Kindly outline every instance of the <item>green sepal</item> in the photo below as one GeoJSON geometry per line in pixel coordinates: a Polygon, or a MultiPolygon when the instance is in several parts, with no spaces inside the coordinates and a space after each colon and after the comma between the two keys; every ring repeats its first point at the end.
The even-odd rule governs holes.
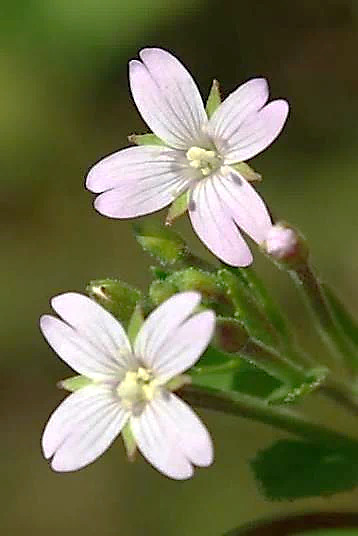
{"type": "Polygon", "coordinates": [[[172,391],[176,391],[183,387],[184,385],[188,385],[192,383],[191,377],[187,374],[182,374],[177,376],[176,376],[169,381],[165,386],[168,390],[172,391]]]}
{"type": "Polygon", "coordinates": [[[178,287],[170,281],[170,277],[163,280],[159,279],[152,282],[149,288],[149,297],[152,302],[156,307],[178,292],[178,287]]]}
{"type": "Polygon", "coordinates": [[[307,380],[303,383],[297,386],[291,387],[286,384],[273,391],[267,398],[267,402],[271,404],[289,404],[296,403],[302,400],[304,397],[320,388],[326,379],[329,372],[327,368],[319,367],[307,372],[307,380]]]}
{"type": "Polygon", "coordinates": [[[331,447],[327,444],[296,440],[280,440],[268,448],[259,452],[250,463],[261,490],[268,500],[288,500],[318,496],[327,496],[339,492],[354,489],[358,484],[358,455],[355,449],[344,446],[331,447]]]}
{"type": "Polygon", "coordinates": [[[148,145],[165,146],[166,144],[158,137],[154,134],[150,133],[140,135],[134,134],[128,136],[128,140],[132,143],[136,144],[137,145],[148,145]]]}
{"type": "Polygon", "coordinates": [[[231,300],[228,297],[216,274],[199,268],[191,267],[185,269],[176,271],[171,274],[163,281],[155,280],[150,287],[150,296],[155,304],[158,305],[173,294],[184,291],[193,290],[201,293],[202,297],[202,305],[211,308],[218,314],[222,316],[232,316],[234,312],[231,300]]]}
{"type": "Polygon", "coordinates": [[[143,249],[154,257],[160,262],[165,265],[171,265],[183,259],[188,253],[187,248],[185,243],[179,234],[168,228],[161,225],[154,221],[147,220],[144,222],[137,223],[133,225],[136,239],[143,249]]]}
{"type": "Polygon", "coordinates": [[[209,119],[220,105],[221,104],[220,85],[218,81],[214,79],[213,81],[207,101],[206,106],[206,112],[209,119]]]}
{"type": "Polygon", "coordinates": [[[262,175],[261,175],[255,171],[245,162],[240,162],[235,164],[231,164],[230,167],[234,168],[244,178],[249,182],[261,182],[262,180],[262,175]]]}
{"type": "Polygon", "coordinates": [[[59,381],[57,384],[58,387],[66,390],[70,392],[74,392],[93,383],[93,380],[81,375],[77,375],[77,376],[72,377],[59,381]]]}
{"type": "Polygon", "coordinates": [[[149,267],[150,272],[152,275],[154,279],[163,280],[165,280],[172,272],[168,270],[163,269],[161,266],[153,266],[153,265],[149,267]]]}
{"type": "Polygon", "coordinates": [[[189,202],[189,195],[187,190],[175,199],[175,200],[171,205],[168,211],[165,222],[166,225],[171,225],[176,219],[185,214],[188,208],[189,202]]]}
{"type": "Polygon", "coordinates": [[[135,459],[135,457],[137,449],[137,445],[134,436],[132,432],[131,427],[129,422],[127,422],[123,428],[121,432],[122,437],[125,448],[127,455],[129,461],[133,462],[135,459]]]}
{"type": "Polygon", "coordinates": [[[86,288],[88,295],[110,312],[127,328],[129,322],[138,301],[141,300],[142,296],[141,292],[133,287],[117,279],[112,279],[108,278],[106,279],[90,281],[86,288]]]}
{"type": "Polygon", "coordinates": [[[134,344],[134,342],[139,331],[144,322],[144,316],[143,309],[140,303],[137,303],[137,304],[133,312],[128,325],[127,332],[128,337],[131,343],[134,344]]]}

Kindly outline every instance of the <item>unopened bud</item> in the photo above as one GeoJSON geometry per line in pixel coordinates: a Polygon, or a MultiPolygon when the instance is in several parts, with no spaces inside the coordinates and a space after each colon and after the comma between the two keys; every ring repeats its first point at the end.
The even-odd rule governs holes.
{"type": "Polygon", "coordinates": [[[237,353],[246,345],[249,339],[249,335],[241,323],[237,320],[233,318],[222,318],[218,317],[216,323],[215,335],[213,336],[212,344],[222,350],[229,353],[237,353]]]}
{"type": "Polygon", "coordinates": [[[308,249],[304,238],[298,231],[284,223],[277,223],[270,228],[262,245],[263,251],[279,263],[286,264],[295,264],[305,262],[308,256],[308,249]]]}

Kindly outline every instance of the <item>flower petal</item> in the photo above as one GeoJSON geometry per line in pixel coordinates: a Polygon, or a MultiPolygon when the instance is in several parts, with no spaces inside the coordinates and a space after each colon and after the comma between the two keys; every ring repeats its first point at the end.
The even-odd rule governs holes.
{"type": "Polygon", "coordinates": [[[268,100],[269,92],[267,81],[262,78],[252,79],[241,85],[232,93],[223,102],[217,109],[209,121],[208,130],[209,134],[217,141],[217,148],[222,155],[225,150],[227,142],[233,135],[243,122],[252,114],[260,110],[268,100]]]}
{"type": "Polygon", "coordinates": [[[193,412],[173,394],[164,393],[146,406],[141,416],[131,418],[131,427],[139,449],[152,465],[168,477],[176,479],[186,479],[191,477],[193,473],[192,463],[203,466],[209,465],[213,458],[212,444],[207,430],[193,412]]]}
{"type": "Polygon", "coordinates": [[[178,397],[171,393],[168,402],[166,402],[167,409],[173,424],[176,424],[181,439],[180,445],[188,459],[195,465],[203,467],[209,466],[213,461],[213,445],[210,436],[206,427],[189,405],[184,402],[178,397]]]}
{"type": "Polygon", "coordinates": [[[76,371],[92,379],[109,379],[118,378],[122,369],[127,368],[132,358],[130,343],[120,323],[109,313],[103,308],[87,297],[76,293],[66,293],[53,298],[52,305],[54,309],[67,323],[49,315],[42,316],[40,320],[40,326],[43,334],[50,345],[60,357],[76,371]]]}
{"type": "Polygon", "coordinates": [[[107,157],[95,165],[88,174],[86,185],[88,189],[97,193],[109,190],[96,199],[95,206],[99,212],[110,217],[123,218],[128,218],[150,213],[158,210],[169,204],[189,186],[194,172],[190,169],[184,154],[171,148],[159,146],[137,146],[122,150],[107,157]]]}
{"type": "Polygon", "coordinates": [[[252,185],[241,176],[236,171],[232,170],[231,174],[214,177],[215,187],[217,192],[224,204],[228,207],[228,211],[238,226],[256,242],[260,244],[265,240],[267,233],[272,228],[272,222],[266,206],[260,196],[252,185]]]}
{"type": "Polygon", "coordinates": [[[43,451],[46,458],[53,458],[51,465],[55,471],[70,471],[80,469],[97,459],[110,445],[120,432],[128,417],[127,411],[123,410],[110,389],[102,386],[89,386],[83,388],[67,397],[50,417],[45,429],[42,441],[43,451]]]}
{"type": "Polygon", "coordinates": [[[49,315],[43,315],[40,320],[40,327],[43,334],[49,344],[62,360],[70,366],[73,370],[94,380],[110,380],[118,377],[120,371],[117,363],[112,357],[104,353],[100,348],[81,336],[72,328],[57,318],[49,315]]]}
{"type": "Polygon", "coordinates": [[[160,350],[164,344],[169,343],[181,325],[193,312],[200,302],[201,298],[200,294],[196,292],[188,292],[190,291],[176,294],[164,302],[151,313],[145,321],[140,330],[136,338],[134,345],[135,354],[143,359],[145,363],[149,368],[153,366],[155,360],[160,350]]]}
{"type": "Polygon", "coordinates": [[[147,48],[140,52],[141,62],[137,60],[132,60],[129,65],[129,75],[132,94],[137,107],[143,118],[153,132],[169,145],[175,148],[184,150],[193,145],[198,145],[203,139],[202,126],[207,123],[207,118],[199,91],[191,76],[178,59],[166,51],[158,48],[147,48]]]}
{"type": "Polygon", "coordinates": [[[248,266],[252,261],[252,255],[247,245],[234,222],[229,211],[221,199],[216,187],[217,183],[215,175],[211,175],[209,178],[201,180],[192,191],[189,206],[189,213],[192,224],[195,231],[203,242],[216,256],[229,265],[238,266],[248,266]]]}
{"type": "Polygon", "coordinates": [[[157,350],[153,360],[153,368],[157,375],[162,385],[173,377],[183,372],[191,367],[200,357],[207,347],[213,335],[215,326],[215,314],[211,311],[205,311],[194,315],[180,325],[172,336],[165,341],[157,350]]]}
{"type": "Polygon", "coordinates": [[[283,128],[287,118],[289,110],[288,103],[284,100],[276,100],[271,102],[259,111],[248,117],[247,120],[240,124],[230,137],[222,139],[221,143],[225,146],[225,164],[231,164],[247,160],[255,156],[268,147],[277,137],[283,128]]]}

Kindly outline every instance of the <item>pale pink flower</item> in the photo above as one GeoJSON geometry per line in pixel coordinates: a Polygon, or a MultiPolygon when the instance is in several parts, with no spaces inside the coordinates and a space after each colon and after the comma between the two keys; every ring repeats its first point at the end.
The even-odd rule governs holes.
{"type": "Polygon", "coordinates": [[[164,142],[163,146],[151,145],[131,147],[112,154],[95,165],[88,175],[86,185],[89,190],[102,194],[95,200],[95,208],[104,215],[115,218],[130,218],[154,212],[170,204],[183,192],[188,191],[189,199],[189,215],[194,229],[206,246],[219,258],[229,265],[246,266],[252,262],[252,255],[238,228],[239,227],[257,243],[263,242],[271,223],[270,216],[262,199],[241,173],[235,170],[232,166],[255,156],[269,146],[282,130],[288,114],[288,103],[284,100],[276,100],[266,104],[269,97],[268,82],[262,78],[253,79],[238,87],[216,110],[209,120],[199,91],[191,75],[175,57],[166,51],[158,48],[148,48],[139,52],[140,60],[132,60],[129,64],[129,75],[131,91],[139,112],[152,131],[164,142]]]}
{"type": "Polygon", "coordinates": [[[205,427],[190,407],[169,390],[167,382],[192,366],[199,358],[208,345],[214,330],[215,316],[211,310],[193,314],[200,301],[200,295],[195,292],[184,292],[175,295],[159,306],[145,321],[132,346],[120,323],[106,310],[86,296],[75,293],[65,293],[52,299],[52,307],[63,320],[47,315],[42,316],[40,323],[42,332],[51,346],[64,361],[80,374],[92,380],[90,384],[69,395],[52,414],[46,426],[42,441],[43,451],[46,458],[52,458],[51,467],[57,471],[70,471],[79,469],[91,463],[103,453],[120,433],[125,425],[129,425],[138,448],[149,462],[165,475],[175,479],[186,479],[193,475],[193,465],[209,466],[213,459],[213,449],[210,437],[205,427]]]}

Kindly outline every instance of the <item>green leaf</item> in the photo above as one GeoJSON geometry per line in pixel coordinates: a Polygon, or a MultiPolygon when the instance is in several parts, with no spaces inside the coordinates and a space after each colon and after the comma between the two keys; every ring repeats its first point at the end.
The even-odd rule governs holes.
{"type": "Polygon", "coordinates": [[[253,364],[243,360],[241,360],[241,366],[234,375],[232,389],[235,391],[266,399],[274,390],[278,389],[281,384],[278,380],[253,364]]]}
{"type": "Polygon", "coordinates": [[[189,198],[188,191],[187,191],[182,194],[172,203],[170,207],[165,221],[166,225],[171,225],[175,220],[181,216],[187,211],[189,202],[189,198]]]}
{"type": "Polygon", "coordinates": [[[80,375],[72,377],[60,381],[59,383],[58,381],[58,387],[66,390],[72,392],[74,392],[93,383],[94,382],[90,379],[84,376],[80,375]]]}
{"type": "Polygon", "coordinates": [[[144,322],[144,316],[142,307],[138,302],[131,317],[128,326],[127,331],[128,337],[131,343],[133,344],[139,331],[141,327],[144,322]]]}
{"type": "MultiPolygon", "coordinates": [[[[321,286],[324,293],[326,299],[329,305],[332,315],[336,323],[343,332],[348,339],[356,346],[358,351],[358,324],[350,312],[346,308],[342,302],[338,299],[328,285],[322,282],[321,286]]],[[[358,354],[357,359],[358,361],[358,354]]]]}
{"type": "Polygon", "coordinates": [[[246,268],[237,268],[237,276],[245,283],[252,296],[255,300],[262,313],[267,317],[271,324],[279,334],[283,343],[287,346],[291,346],[293,337],[286,320],[279,307],[275,302],[262,281],[251,267],[246,268]]]}
{"type": "Polygon", "coordinates": [[[274,333],[272,327],[255,302],[252,294],[246,283],[229,269],[223,269],[218,271],[218,278],[224,288],[225,288],[227,297],[232,301],[235,309],[235,316],[244,326],[250,336],[255,340],[261,341],[265,344],[275,346],[278,341],[274,333]]]}
{"type": "Polygon", "coordinates": [[[238,162],[240,163],[232,164],[231,167],[232,167],[242,175],[247,181],[252,182],[258,182],[262,181],[262,176],[258,173],[253,170],[246,162],[238,162]]]}
{"type": "Polygon", "coordinates": [[[295,440],[280,440],[267,449],[260,451],[254,460],[250,462],[261,490],[268,500],[288,500],[318,496],[325,496],[355,488],[358,484],[358,452],[345,446],[332,448],[327,445],[295,440]]]}
{"type": "Polygon", "coordinates": [[[145,222],[135,223],[133,226],[136,238],[138,242],[144,250],[156,258],[160,262],[165,265],[171,265],[183,259],[188,253],[188,251],[185,243],[179,234],[168,228],[161,225],[154,221],[146,220],[145,222]]]}
{"type": "Polygon", "coordinates": [[[218,389],[226,391],[230,390],[266,398],[272,391],[280,386],[280,382],[260,369],[238,357],[232,358],[232,355],[227,354],[211,344],[199,361],[190,371],[193,385],[198,385],[204,387],[218,389]]]}
{"type": "Polygon", "coordinates": [[[90,297],[91,297],[110,312],[127,328],[129,322],[137,303],[142,297],[142,295],[140,291],[123,282],[118,279],[108,279],[96,280],[92,281],[87,285],[86,290],[90,297]]]}
{"type": "Polygon", "coordinates": [[[224,353],[210,345],[198,362],[189,372],[192,380],[192,384],[200,386],[223,390],[231,390],[233,386],[235,373],[241,365],[240,360],[233,360],[226,356],[224,353]]]}
{"type": "Polygon", "coordinates": [[[136,144],[137,145],[157,145],[164,146],[166,145],[160,138],[155,135],[151,133],[146,133],[148,134],[136,135],[138,134],[133,134],[128,136],[128,140],[132,143],[136,144]]]}
{"type": "Polygon", "coordinates": [[[211,89],[208,98],[206,105],[206,112],[208,116],[208,118],[210,118],[218,107],[219,107],[221,103],[220,86],[218,81],[214,79],[212,83],[211,89]]]}

